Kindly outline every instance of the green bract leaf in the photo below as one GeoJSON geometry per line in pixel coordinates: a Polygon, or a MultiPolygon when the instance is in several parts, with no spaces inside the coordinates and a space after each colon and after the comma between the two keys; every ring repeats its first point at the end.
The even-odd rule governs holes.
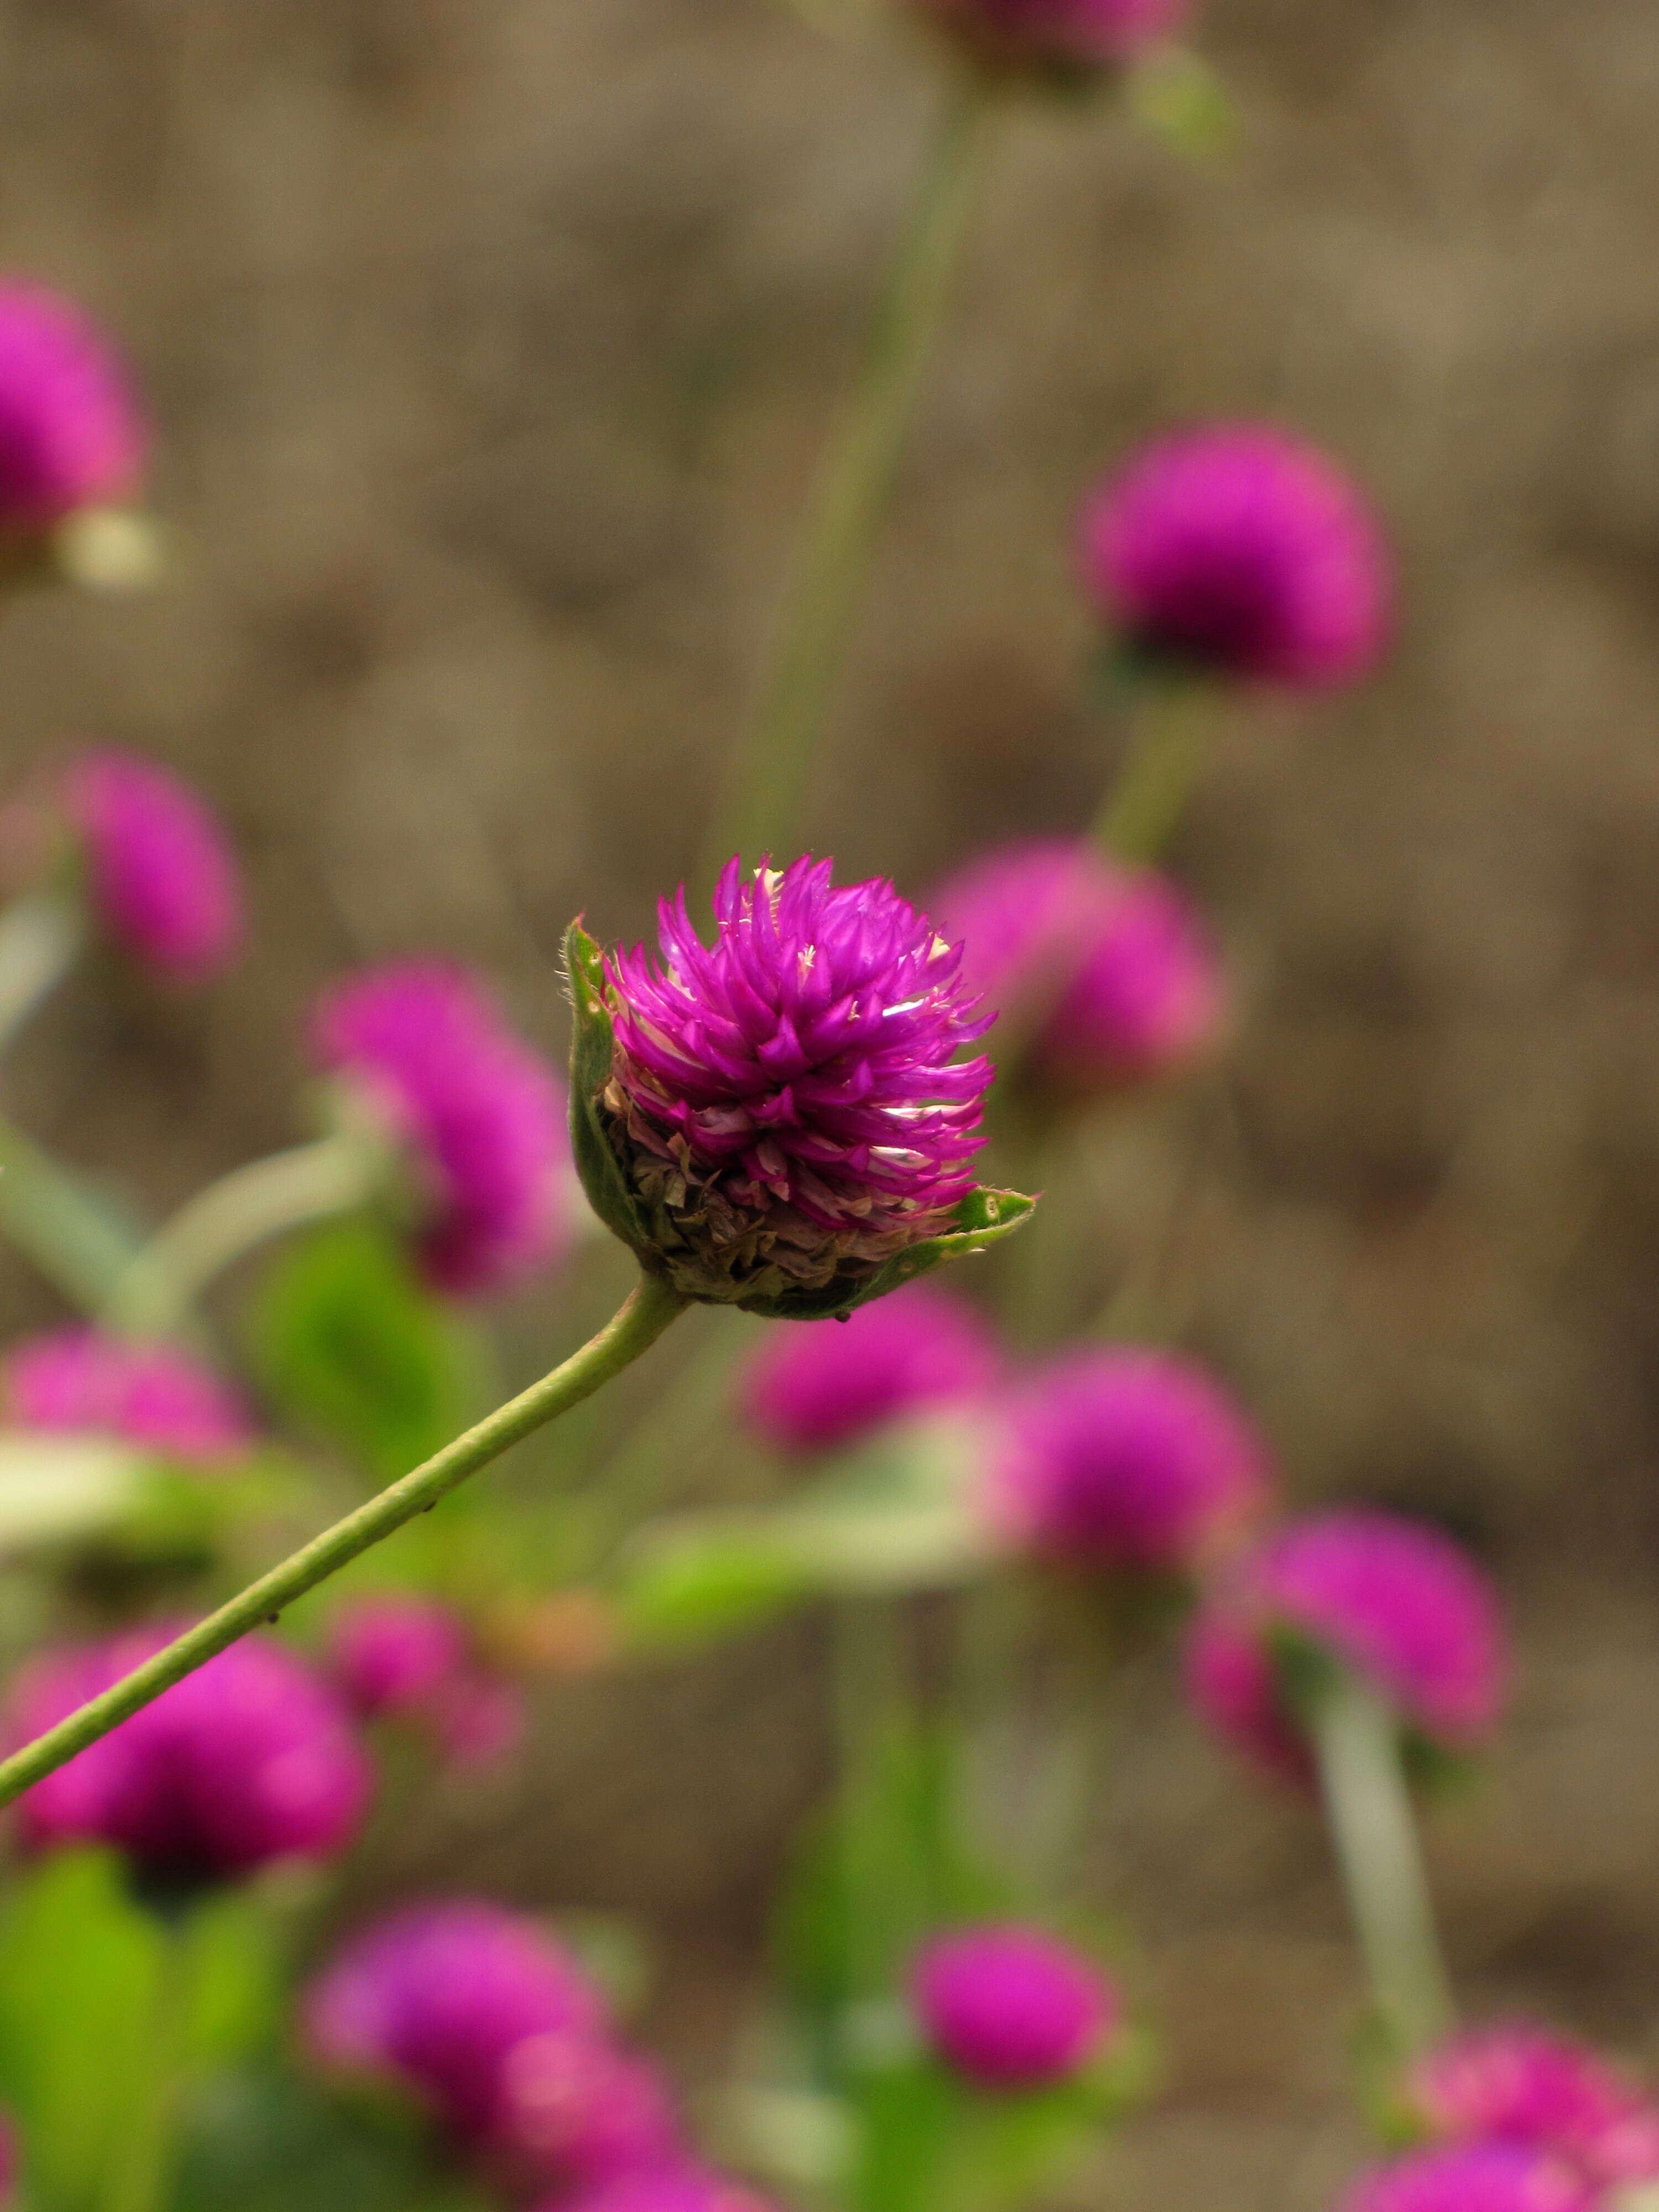
{"type": "Polygon", "coordinates": [[[1037,1200],[1013,1191],[976,1187],[953,1208],[950,1230],[908,1247],[850,1295],[843,1284],[822,1290],[792,1291],[775,1298],[738,1301],[743,1310],[767,1318],[810,1320],[840,1317],[947,1262],[984,1249],[1018,1230],[1032,1213],[1037,1200]]]}
{"type": "Polygon", "coordinates": [[[421,1284],[391,1232],[365,1220],[331,1225],[292,1245],[281,1255],[261,1287],[251,1322],[251,1353],[264,1388],[298,1426],[326,1437],[382,1480],[399,1475],[434,1452],[465,1424],[467,1358],[459,1330],[449,1313],[421,1284]]]}
{"type": "Polygon", "coordinates": [[[598,1115],[598,1101],[610,1077],[614,1045],[613,1026],[605,1000],[602,952],[577,921],[565,933],[564,957],[574,1015],[569,1090],[570,1133],[575,1164],[584,1190],[598,1217],[613,1234],[638,1251],[648,1242],[644,1222],[627,1187],[623,1170],[598,1115]]]}

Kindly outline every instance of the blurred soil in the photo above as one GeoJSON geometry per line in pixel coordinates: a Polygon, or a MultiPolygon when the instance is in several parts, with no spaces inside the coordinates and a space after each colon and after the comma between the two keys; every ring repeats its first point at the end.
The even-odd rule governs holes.
{"type": "MultiPolygon", "coordinates": [[[[1407,578],[1401,641],[1382,685],[1307,715],[1252,709],[1230,728],[1173,859],[1213,911],[1241,981],[1241,1036],[1224,1074],[1088,1146],[1101,1228],[1071,1295],[1112,1290],[1180,1198],[1158,1293],[1261,1409],[1300,1497],[1363,1491],[1442,1513],[1486,1549],[1512,1590],[1525,1663],[1518,1711],[1492,1778],[1438,1828],[1435,1869],[1470,2001],[1537,2003],[1659,2060],[1659,23],[1647,0],[1213,0],[1204,40],[1243,117],[1231,158],[1195,171],[1107,112],[1011,117],[946,356],[931,388],[814,815],[819,848],[918,888],[988,837],[1084,819],[1115,739],[1080,703],[1086,626],[1067,572],[1069,514],[1091,471],[1172,414],[1269,412],[1346,452],[1384,503],[1407,578]]],[[[178,574],[162,597],[116,605],[45,599],[8,617],[0,740],[8,768],[82,730],[158,750],[211,788],[251,858],[259,931],[245,973],[204,1005],[88,994],[52,1014],[15,1071],[14,1109],[73,1160],[114,1167],[158,1204],[290,1132],[301,1011],[320,977],[349,962],[431,945],[488,965],[532,1032],[560,1042],[553,949],[572,911],[606,934],[647,926],[649,898],[687,866],[771,605],[781,549],[926,130],[930,85],[908,54],[826,41],[770,0],[15,0],[0,15],[0,260],[82,295],[125,336],[153,401],[178,574]]],[[[1138,1930],[1138,1977],[1167,2034],[1170,2085],[1082,2194],[1103,2212],[1171,2203],[1313,2212],[1356,2151],[1343,2069],[1357,1988],[1314,1822],[1249,1790],[1199,1742],[1150,1662],[1134,1675],[1100,1881],[1138,1930]]],[[[665,1942],[664,2036],[700,2075],[740,2013],[767,1875],[823,1767],[817,1644],[808,1631],[675,1674],[573,1692],[544,1717],[545,1756],[506,1799],[441,1806],[402,1844],[396,1881],[453,1874],[532,1898],[639,1907],[665,1942]]],[[[9,1261],[0,1286],[11,1324],[51,1308],[9,1261]]]]}

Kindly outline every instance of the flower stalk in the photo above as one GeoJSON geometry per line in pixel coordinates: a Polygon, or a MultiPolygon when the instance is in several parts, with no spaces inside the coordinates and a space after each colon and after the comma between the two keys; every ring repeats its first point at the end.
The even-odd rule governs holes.
{"type": "Polygon", "coordinates": [[[396,1531],[520,1441],[586,1398],[644,1352],[683,1309],[684,1301],[659,1278],[642,1278],[610,1322],[568,1359],[399,1480],[326,1530],[125,1677],[0,1764],[0,1806],[7,1804],[203,1665],[396,1531]]]}
{"type": "Polygon", "coordinates": [[[17,898],[0,914],[0,1054],[9,1048],[25,1025],[69,973],[85,943],[85,921],[78,902],[57,890],[41,890],[17,898]]]}
{"type": "Polygon", "coordinates": [[[988,143],[994,92],[979,75],[964,72],[945,106],[922,173],[906,232],[868,338],[861,366],[814,483],[753,711],[738,749],[702,873],[711,881],[734,849],[757,857],[764,849],[794,848],[813,752],[832,702],[836,678],[868,573],[877,535],[969,230],[988,143]]]}
{"type": "Polygon", "coordinates": [[[1129,749],[1123,767],[1103,798],[1093,827],[1097,842],[1109,857],[1144,865],[1158,858],[1179,822],[1204,763],[1208,747],[1210,692],[1198,682],[1164,679],[1145,685],[1136,703],[1129,749]]]}

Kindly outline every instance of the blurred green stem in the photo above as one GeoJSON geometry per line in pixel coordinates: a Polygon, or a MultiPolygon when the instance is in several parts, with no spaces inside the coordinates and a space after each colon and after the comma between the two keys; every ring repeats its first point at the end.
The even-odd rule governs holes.
{"type": "Polygon", "coordinates": [[[58,891],[41,890],[17,899],[0,914],[0,1054],[9,1049],[25,1024],[70,972],[85,942],[84,921],[79,903],[58,891]]]}
{"type": "Polygon", "coordinates": [[[3,1806],[215,1656],[420,1514],[516,1443],[585,1399],[641,1354],[684,1308],[680,1296],[658,1278],[643,1276],[611,1321],[572,1357],[411,1472],[335,1524],[100,1696],[0,1764],[0,1804],[3,1806]]]}
{"type": "Polygon", "coordinates": [[[1453,2022],[1454,2003],[1440,1947],[1400,1749],[1398,1719],[1371,1688],[1345,1670],[1322,1686],[1311,1702],[1311,1721],[1326,1808],[1358,1937],[1366,1962],[1377,2013],[1401,2054],[1413,2053],[1435,2041],[1453,2022]]]}
{"type": "Polygon", "coordinates": [[[45,1152],[10,1124],[0,1119],[0,1230],[71,1304],[88,1314],[99,1313],[139,1249],[139,1239],[45,1152]]]}
{"type": "Polygon", "coordinates": [[[930,356],[941,325],[968,230],[984,160],[994,95],[984,82],[965,76],[952,91],[921,172],[907,229],[868,337],[862,362],[813,483],[755,703],[730,769],[724,798],[702,866],[702,878],[711,881],[735,849],[756,860],[765,850],[793,856],[813,754],[833,701],[836,680],[868,575],[880,524],[930,356]]]}
{"type": "Polygon", "coordinates": [[[184,1914],[171,1911],[159,1917],[161,1943],[143,2055],[145,2094],[137,2112],[133,2126],[116,2142],[102,2197],[103,2212],[158,2212],[168,2202],[184,2085],[193,1960],[191,1923],[184,1914]]]}
{"type": "Polygon", "coordinates": [[[1105,796],[1094,824],[1095,838],[1110,857],[1147,865],[1159,856],[1184,810],[1207,750],[1212,693],[1196,681],[1164,678],[1147,682],[1138,690],[1128,752],[1123,768],[1105,796]]]}
{"type": "Polygon", "coordinates": [[[177,1332],[203,1291],[223,1270],[258,1244],[293,1229],[355,1209],[373,1196],[384,1165],[380,1152],[359,1134],[344,1131],[250,1163],[221,1177],[187,1201],[127,1265],[108,1295],[102,1315],[108,1327],[135,1336],[164,1336],[177,1332]]]}

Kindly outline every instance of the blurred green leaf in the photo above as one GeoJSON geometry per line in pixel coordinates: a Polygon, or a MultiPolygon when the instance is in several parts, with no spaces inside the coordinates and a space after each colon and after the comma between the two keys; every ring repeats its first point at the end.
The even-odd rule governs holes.
{"type": "Polygon", "coordinates": [[[432,1455],[465,1424],[468,1360],[460,1329],[442,1304],[424,1290],[395,1236],[377,1224],[356,1221],[330,1225],[291,1245],[277,1259],[261,1287],[250,1324],[250,1350],[256,1372],[272,1399],[295,1425],[332,1443],[381,1480],[395,1478],[432,1455]]]}
{"type": "Polygon", "coordinates": [[[57,1436],[34,1431],[0,1431],[0,1553],[79,1538],[110,1527],[129,1515],[141,1501],[150,1461],[128,1445],[97,1437],[57,1436]]]}
{"type": "Polygon", "coordinates": [[[1237,112],[1223,81],[1200,56],[1179,46],[1155,48],[1138,61],[1128,72],[1127,95],[1131,106],[1143,122],[1177,153],[1200,163],[1225,155],[1237,143],[1239,125],[1237,112]]]}

